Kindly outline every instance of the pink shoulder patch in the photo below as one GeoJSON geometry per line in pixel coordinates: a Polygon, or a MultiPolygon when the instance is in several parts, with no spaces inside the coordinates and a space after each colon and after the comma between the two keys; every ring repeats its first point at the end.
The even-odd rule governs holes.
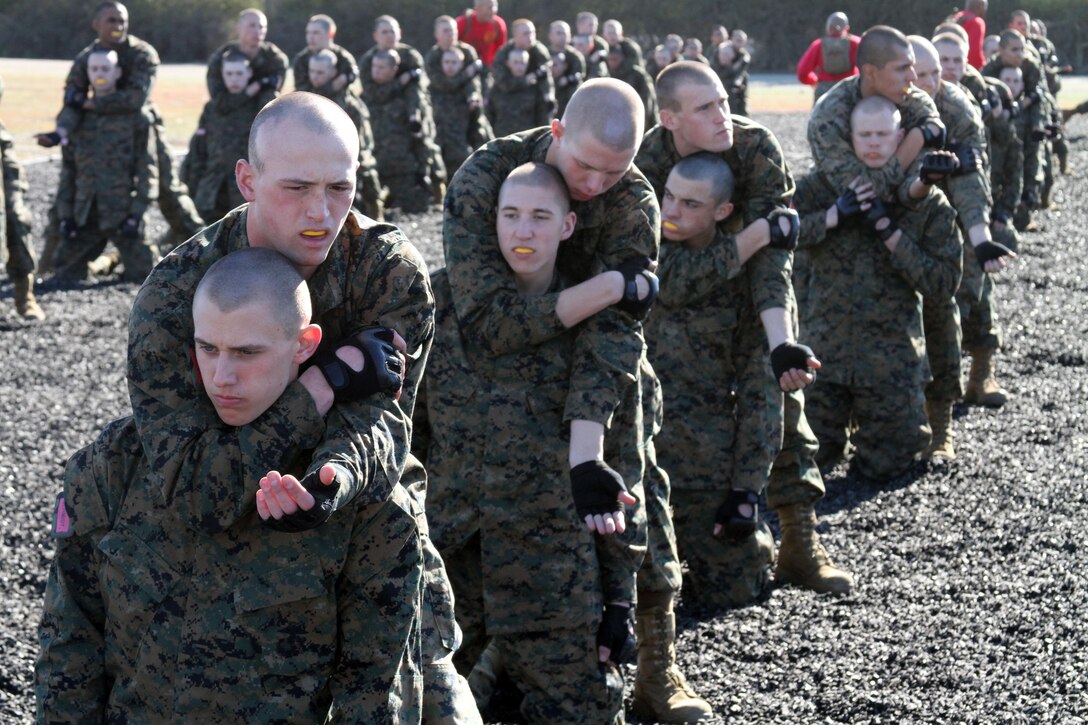
{"type": "Polygon", "coordinates": [[[64,492],[63,491],[57,495],[55,504],[53,524],[51,534],[55,538],[66,538],[72,536],[73,532],[71,524],[71,520],[66,508],[64,492]]]}

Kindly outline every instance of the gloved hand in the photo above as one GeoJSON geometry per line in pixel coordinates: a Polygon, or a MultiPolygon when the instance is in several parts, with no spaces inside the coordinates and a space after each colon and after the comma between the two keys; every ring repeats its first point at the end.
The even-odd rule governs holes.
{"type": "Polygon", "coordinates": [[[759,509],[759,495],[754,492],[745,490],[730,490],[716,512],[715,519],[715,535],[725,535],[729,540],[740,541],[750,536],[757,530],[760,518],[759,509]],[[751,506],[751,513],[747,515],[740,511],[740,507],[745,504],[751,506]]]}
{"type": "Polygon", "coordinates": [[[59,229],[61,237],[68,240],[74,240],[78,237],[79,227],[73,219],[62,219],[59,223],[59,229]]]}
{"type": "Polygon", "coordinates": [[[836,200],[835,204],[838,211],[838,220],[840,225],[850,218],[861,213],[861,202],[858,200],[857,193],[854,188],[847,188],[836,200]]]}
{"type": "Polygon", "coordinates": [[[775,208],[766,217],[770,225],[770,240],[769,244],[771,248],[789,251],[796,248],[799,235],[799,217],[795,209],[775,208]],[[788,232],[782,232],[780,221],[784,217],[788,222],[788,232]]]}
{"type": "Polygon", "coordinates": [[[897,230],[893,213],[890,209],[883,201],[878,198],[873,198],[872,204],[865,217],[869,223],[871,228],[881,241],[887,241],[897,230]],[[886,226],[881,226],[881,221],[887,220],[886,226]]]}
{"type": "Polygon", "coordinates": [[[320,481],[319,470],[308,474],[299,482],[314,497],[314,505],[308,510],[298,509],[293,513],[283,515],[280,519],[273,518],[263,519],[263,524],[271,529],[282,532],[295,533],[315,528],[327,521],[334,511],[334,500],[339,488],[338,479],[327,485],[320,481]]]}
{"type": "Polygon", "coordinates": [[[977,172],[982,168],[982,161],[980,151],[975,147],[965,143],[960,142],[953,145],[949,149],[954,153],[959,164],[958,168],[951,174],[954,176],[961,176],[977,172]]]}
{"type": "Polygon", "coordinates": [[[631,258],[620,264],[617,270],[624,276],[624,295],[615,306],[638,320],[644,319],[651,308],[659,291],[659,280],[649,269],[650,261],[647,256],[631,258]],[[649,287],[649,291],[646,297],[641,299],[638,297],[637,276],[643,275],[649,287]]]}
{"type": "Polygon", "coordinates": [[[612,603],[605,605],[596,638],[598,648],[607,648],[609,652],[606,661],[618,665],[625,661],[629,655],[628,643],[632,641],[634,633],[630,606],[612,603]]]}
{"type": "Polygon", "coordinates": [[[622,512],[623,506],[618,499],[619,493],[628,491],[621,476],[604,462],[599,460],[590,460],[573,467],[570,472],[571,488],[577,516],[581,521],[587,517],[622,512]]]}
{"type": "Polygon", "coordinates": [[[979,263],[984,269],[986,262],[998,259],[1005,256],[1009,256],[1013,254],[1011,250],[1001,243],[993,241],[985,241],[974,247],[974,252],[979,263]]]}
{"type": "Polygon", "coordinates": [[[921,131],[923,138],[923,147],[927,148],[940,149],[944,147],[946,140],[946,131],[943,127],[937,128],[931,120],[927,120],[918,127],[921,131]]]}
{"type": "Polygon", "coordinates": [[[131,214],[121,224],[118,232],[121,238],[130,241],[138,241],[144,239],[145,223],[143,217],[137,217],[131,214]]]}
{"type": "Polygon", "coordinates": [[[347,337],[336,345],[314,355],[310,363],[320,369],[334,394],[334,400],[338,403],[363,400],[379,392],[396,400],[400,396],[405,373],[405,360],[399,347],[404,344],[395,331],[388,327],[372,326],[364,329],[356,335],[347,337]],[[354,370],[336,355],[336,350],[345,346],[354,347],[362,353],[365,367],[359,371],[354,370]]]}
{"type": "Polygon", "coordinates": [[[923,184],[932,185],[944,180],[956,171],[958,164],[956,156],[943,153],[928,153],[923,158],[919,173],[919,177],[923,184]]]}
{"type": "Polygon", "coordinates": [[[783,375],[792,369],[806,370],[810,373],[815,373],[812,369],[808,367],[808,358],[816,358],[813,350],[805,344],[785,342],[778,345],[770,354],[770,360],[775,380],[780,380],[783,375]]]}

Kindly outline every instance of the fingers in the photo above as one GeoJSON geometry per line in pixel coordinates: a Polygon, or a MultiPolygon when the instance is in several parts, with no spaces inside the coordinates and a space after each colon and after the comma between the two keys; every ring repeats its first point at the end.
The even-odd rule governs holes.
{"type": "Polygon", "coordinates": [[[822,364],[817,358],[813,357],[809,357],[807,360],[807,364],[809,368],[814,369],[818,369],[822,368],[822,364]]]}
{"type": "Polygon", "coordinates": [[[589,531],[597,533],[601,535],[622,534],[626,529],[624,513],[620,512],[614,512],[614,513],[587,515],[585,519],[586,526],[589,531]]]}
{"type": "Polygon", "coordinates": [[[258,489],[256,493],[256,507],[259,515],[262,520],[268,520],[271,516],[267,503],[266,503],[263,490],[258,489]]]}
{"type": "Polygon", "coordinates": [[[285,514],[278,498],[273,490],[273,484],[280,489],[280,476],[278,472],[270,471],[265,477],[261,478],[259,484],[266,508],[270,517],[278,520],[285,514]]]}
{"type": "Polygon", "coordinates": [[[400,352],[405,353],[407,352],[406,342],[400,334],[394,330],[392,330],[393,334],[393,344],[400,352]]]}
{"type": "Polygon", "coordinates": [[[279,520],[285,515],[295,514],[300,507],[304,510],[309,510],[314,504],[313,496],[308,492],[294,476],[281,476],[277,471],[271,471],[259,481],[260,489],[258,497],[258,512],[265,520],[269,517],[279,520]],[[267,516],[261,513],[262,506],[267,516]]]}
{"type": "Polygon", "coordinates": [[[719,537],[723,530],[723,525],[720,523],[715,523],[713,527],[713,537],[719,537]]]}
{"type": "Polygon", "coordinates": [[[325,464],[319,471],[319,479],[323,485],[330,485],[335,481],[336,471],[335,467],[330,464],[325,464]]]}
{"type": "Polygon", "coordinates": [[[620,503],[626,505],[633,505],[637,503],[637,499],[627,491],[622,491],[618,494],[617,498],[620,503]]]}
{"type": "MultiPolygon", "coordinates": [[[[282,480],[282,487],[291,504],[305,511],[309,510],[313,507],[315,500],[311,493],[307,491],[298,479],[293,476],[287,475],[282,480]]],[[[284,512],[289,514],[295,512],[289,509],[288,505],[283,505],[284,512]]]]}
{"type": "Polygon", "coordinates": [[[815,376],[806,370],[796,369],[789,370],[782,374],[779,380],[780,388],[785,392],[790,392],[803,389],[814,381],[815,376]]]}
{"type": "Polygon", "coordinates": [[[607,647],[603,646],[598,646],[598,654],[599,662],[603,664],[608,662],[611,653],[611,649],[607,647]]]}

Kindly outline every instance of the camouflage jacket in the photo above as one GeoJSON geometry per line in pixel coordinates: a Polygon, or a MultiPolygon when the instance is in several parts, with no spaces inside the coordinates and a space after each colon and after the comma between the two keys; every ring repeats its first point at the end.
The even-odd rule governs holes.
{"type": "Polygon", "coordinates": [[[450,158],[457,157],[463,160],[479,145],[491,139],[493,135],[483,109],[483,96],[479,62],[475,50],[469,45],[458,42],[458,46],[465,55],[465,67],[452,77],[446,77],[441,68],[441,58],[444,51],[438,45],[431,48],[426,59],[426,68],[431,81],[430,89],[437,140],[443,150],[443,155],[450,158]]]}
{"type": "Polygon", "coordinates": [[[0,173],[2,173],[2,183],[0,183],[0,246],[6,250],[7,215],[10,209],[16,209],[23,205],[22,199],[28,189],[25,171],[17,159],[14,150],[14,139],[0,120],[0,173]]]}
{"type": "MultiPolygon", "coordinates": [[[[471,343],[470,356],[495,357],[539,343],[566,332],[554,309],[558,296],[552,293],[529,299],[519,295],[497,245],[495,232],[497,198],[502,181],[515,167],[530,161],[544,162],[552,141],[550,129],[542,128],[490,142],[473,154],[451,181],[444,204],[443,245],[461,331],[471,343]]],[[[660,211],[651,186],[633,165],[615,185],[596,198],[571,204],[578,218],[575,232],[560,248],[558,263],[561,272],[574,281],[582,281],[637,256],[658,258],[660,211]]],[[[644,347],[641,325],[616,308],[607,308],[580,325],[575,346],[575,354],[565,411],[566,420],[580,419],[601,422],[607,427],[625,386],[636,376],[644,347]]]]}
{"type": "MultiPolygon", "coordinates": [[[[888,198],[897,190],[900,203],[909,204],[909,186],[917,176],[924,153],[920,153],[907,170],[893,157],[882,169],[870,170],[858,159],[853,151],[850,128],[850,116],[855,106],[861,99],[860,75],[839,82],[819,99],[812,110],[808,123],[807,136],[816,168],[833,188],[844,189],[857,175],[872,183],[875,193],[882,198],[888,198]]],[[[935,104],[928,94],[912,86],[906,100],[898,106],[902,116],[901,127],[908,130],[930,123],[942,124],[935,104]]]]}
{"type": "MultiPolygon", "coordinates": [[[[424,62],[420,53],[413,47],[403,43],[398,43],[395,47],[400,59],[397,69],[397,76],[406,73],[412,73],[413,77],[407,85],[414,85],[420,89],[420,97],[425,103],[429,103],[429,96],[427,92],[429,87],[429,79],[424,69],[424,62]]],[[[372,91],[372,86],[376,85],[371,74],[371,67],[374,55],[379,51],[378,46],[372,46],[359,60],[360,81],[363,88],[363,98],[369,102],[372,91]]]]}
{"type": "Polygon", "coordinates": [[[437,45],[433,46],[428,52],[425,58],[424,65],[430,84],[430,91],[433,97],[439,94],[451,94],[460,95],[469,93],[466,87],[470,87],[480,93],[480,73],[482,68],[477,51],[470,45],[461,41],[457,41],[454,46],[464,54],[464,65],[458,73],[451,77],[447,77],[442,70],[442,56],[445,51],[437,45]]]}
{"type": "Polygon", "coordinates": [[[241,204],[243,200],[235,182],[235,165],[238,160],[248,158],[249,131],[253,121],[261,107],[256,97],[249,97],[242,93],[238,96],[248,101],[227,111],[219,110],[215,102],[209,101],[203,110],[196,133],[203,136],[202,151],[203,159],[194,160],[191,167],[194,178],[193,199],[199,209],[210,209],[215,208],[220,189],[226,183],[228,188],[228,196],[233,202],[231,207],[241,204]]]}
{"type": "Polygon", "coordinates": [[[644,465],[640,383],[632,379],[622,391],[623,401],[606,437],[605,460],[621,474],[641,504],[632,510],[629,528],[623,536],[597,536],[587,531],[575,512],[569,484],[569,429],[562,415],[577,337],[573,330],[530,347],[486,360],[472,359],[459,326],[445,269],[431,278],[436,300],[436,337],[415,419],[422,436],[412,444],[426,464],[429,478],[427,504],[432,535],[441,550],[456,548],[478,531],[480,537],[486,626],[489,635],[553,630],[597,624],[604,601],[629,600],[634,596],[634,577],[647,548],[641,479],[644,465]]]}
{"type": "MultiPolygon", "coordinates": [[[[118,55],[118,64],[122,71],[115,93],[94,98],[94,112],[107,115],[135,113],[147,104],[160,62],[157,52],[150,44],[129,34],[126,39],[116,51],[118,55]]],[[[89,88],[87,65],[90,54],[104,47],[96,40],[77,54],[65,81],[66,97],[70,90],[77,90],[86,96],[89,88]]],[[[71,132],[78,124],[84,112],[81,105],[65,105],[57,118],[56,125],[71,132]]]]}
{"type": "MultiPolygon", "coordinates": [[[[38,722],[101,722],[118,720],[215,723],[289,721],[419,723],[422,688],[419,630],[422,554],[411,501],[399,485],[390,499],[335,513],[323,526],[300,533],[276,532],[262,525],[253,506],[214,535],[191,528],[185,515],[162,496],[145,457],[135,422],[128,417],[108,425],[95,443],[72,456],[65,469],[63,509],[69,520],[56,519],[55,529],[71,534],[59,539],[47,583],[35,680],[38,722]]],[[[224,476],[238,473],[228,451],[244,431],[221,427],[215,432],[224,453],[215,461],[224,476]]],[[[336,455],[365,455],[364,451],[339,451],[336,455]]]]}
{"type": "Polygon", "coordinates": [[[626,57],[623,66],[612,73],[612,77],[625,82],[634,89],[644,104],[644,118],[645,128],[650,129],[658,123],[658,109],[654,81],[640,64],[632,64],[626,57]]]}
{"type": "Polygon", "coordinates": [[[553,76],[556,88],[556,95],[558,106],[557,117],[561,118],[571,97],[577,89],[587,78],[586,58],[575,48],[569,44],[561,50],[565,58],[566,68],[562,75],[557,77],[553,76]]]}
{"type": "Polygon", "coordinates": [[[586,66],[587,78],[604,78],[611,77],[607,63],[607,57],[609,49],[609,44],[604,38],[598,35],[593,35],[591,49],[588,56],[585,56],[586,66]]]}
{"type": "Polygon", "coordinates": [[[768,481],[771,466],[782,444],[782,396],[769,365],[766,339],[752,301],[750,284],[745,273],[728,280],[715,269],[715,247],[732,243],[719,235],[707,248],[696,250],[674,242],[664,241],[658,269],[662,291],[645,325],[651,363],[661,379],[667,416],[655,441],[658,461],[668,472],[673,488],[685,490],[748,490],[760,493],[768,481]]]}
{"type": "Polygon", "coordinates": [[[501,87],[496,83],[488,96],[487,115],[496,137],[501,137],[548,125],[552,118],[549,106],[545,103],[536,87],[536,77],[530,73],[523,77],[511,76],[501,87]]]}
{"type": "Polygon", "coordinates": [[[425,134],[432,129],[420,114],[423,106],[420,96],[421,90],[416,83],[403,86],[395,79],[383,84],[371,84],[368,88],[367,106],[370,111],[371,128],[376,141],[374,152],[380,175],[409,174],[424,175],[426,171],[416,152],[418,146],[424,140],[414,138],[408,128],[410,115],[419,114],[425,134]]]}
{"type": "Polygon", "coordinates": [[[802,220],[799,248],[806,274],[798,280],[798,299],[802,332],[807,343],[817,350],[822,363],[818,378],[842,385],[870,387],[916,385],[930,379],[922,325],[922,295],[936,300],[952,298],[960,281],[963,251],[954,211],[939,188],[931,189],[929,195],[911,208],[895,207],[893,211],[902,234],[893,254],[861,220],[848,220],[844,226],[826,230],[825,211],[832,206],[841,190],[829,186],[817,172],[800,177],[794,202],[802,220]]]}
{"type": "MultiPolygon", "coordinates": [[[[1042,129],[1050,119],[1050,111],[1053,100],[1044,81],[1042,66],[1026,52],[1021,67],[1024,84],[1024,98],[1019,99],[1021,103],[1021,116],[1025,116],[1027,125],[1031,128],[1042,129]],[[1027,97],[1035,98],[1026,108],[1022,107],[1027,97]]],[[[999,79],[1000,72],[1006,65],[996,56],[981,69],[983,75],[999,79]]],[[[1028,47],[1025,42],[1025,52],[1028,47]]]]}
{"type": "MultiPolygon", "coordinates": [[[[768,128],[744,116],[733,116],[733,147],[720,155],[729,163],[735,177],[734,213],[719,227],[719,235],[738,232],[740,228],[768,215],[774,208],[789,208],[795,188],[794,181],[777,138],[768,128]]],[[[789,307],[792,295],[790,252],[765,248],[752,257],[746,265],[753,300],[757,313],[778,307],[789,307]]],[[[645,135],[635,162],[653,186],[659,200],[663,197],[665,183],[673,166],[682,158],[675,148],[671,132],[661,126],[656,126],[645,135]]],[[[730,236],[724,243],[712,245],[703,253],[712,260],[720,274],[730,278],[740,272],[740,267],[735,240],[730,236]]]]}
{"type": "MultiPolygon", "coordinates": [[[[344,48],[332,42],[328,48],[337,56],[336,75],[344,75],[347,79],[347,85],[344,90],[353,93],[359,76],[360,70],[353,55],[344,48]]],[[[297,91],[315,91],[309,79],[309,60],[315,54],[307,48],[303,48],[294,58],[292,62],[293,88],[297,91]]]]}
{"type": "Polygon", "coordinates": [[[499,92],[509,94],[529,87],[533,88],[541,101],[555,98],[555,89],[554,80],[551,75],[551,56],[546,46],[537,41],[528,49],[529,58],[526,76],[518,78],[514,76],[506,64],[510,52],[515,48],[514,41],[510,40],[496,53],[492,66],[493,83],[491,93],[499,92]]]}
{"type": "MultiPolygon", "coordinates": [[[[262,42],[255,57],[250,59],[251,82],[261,82],[262,86],[256,96],[258,107],[262,107],[276,97],[282,88],[289,68],[289,60],[286,54],[275,45],[269,42],[262,42]]],[[[222,63],[225,56],[232,52],[242,52],[237,41],[223,45],[209,57],[206,79],[210,97],[224,112],[237,105],[244,105],[249,97],[245,94],[230,94],[222,78],[222,63]]]]}
{"type": "Polygon", "coordinates": [[[989,158],[986,140],[986,131],[978,111],[971,102],[968,94],[957,85],[941,80],[939,91],[934,100],[947,131],[949,144],[967,145],[977,153],[982,165],[977,171],[949,177],[943,185],[944,190],[956,211],[963,228],[968,229],[976,224],[989,224],[989,213],[992,203],[990,196],[990,179],[987,171],[989,158]]]}
{"type": "MultiPolygon", "coordinates": [[[[371,222],[351,213],[326,259],[308,280],[314,319],[324,329],[323,350],[372,323],[392,327],[405,338],[412,359],[399,403],[378,395],[365,401],[335,405],[338,415],[327,420],[318,414],[310,395],[300,383],[292,383],[265,413],[248,425],[230,429],[227,436],[191,365],[193,327],[190,308],[196,285],[210,265],[228,253],[248,245],[246,226],[248,206],[235,210],[185,243],[157,265],[137,294],[129,321],[128,382],[132,408],[151,473],[151,483],[191,527],[215,534],[254,508],[252,486],[270,470],[270,462],[293,460],[303,450],[359,452],[338,473],[340,484],[336,499],[338,509],[360,494],[364,503],[385,500],[399,479],[409,453],[411,412],[433,334],[433,300],[423,258],[396,227],[371,222]],[[229,471],[222,469],[224,457],[234,463],[229,471]]],[[[315,457],[306,472],[319,469],[324,459],[315,457]]]]}
{"type": "Polygon", "coordinates": [[[111,115],[101,114],[96,111],[85,111],[79,125],[68,140],[73,164],[63,164],[56,202],[59,219],[73,219],[80,228],[88,224],[92,209],[96,208],[98,229],[109,232],[118,228],[128,216],[142,218],[151,200],[157,197],[157,174],[155,162],[155,143],[149,116],[142,112],[111,115]]]}

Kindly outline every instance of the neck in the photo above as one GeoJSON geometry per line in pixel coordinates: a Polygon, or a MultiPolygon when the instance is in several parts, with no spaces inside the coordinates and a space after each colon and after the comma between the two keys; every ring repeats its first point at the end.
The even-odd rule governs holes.
{"type": "Polygon", "coordinates": [[[678,154],[682,157],[686,157],[704,150],[691,144],[671,131],[669,131],[673,141],[674,146],[678,154]]]}
{"type": "Polygon", "coordinates": [[[524,297],[530,297],[539,296],[547,292],[551,286],[555,275],[554,267],[531,275],[516,275],[515,280],[515,284],[520,294],[524,297]]]}
{"type": "Polygon", "coordinates": [[[716,229],[713,225],[711,227],[696,235],[682,242],[685,248],[693,250],[699,250],[704,249],[710,245],[714,238],[716,229]]]}

